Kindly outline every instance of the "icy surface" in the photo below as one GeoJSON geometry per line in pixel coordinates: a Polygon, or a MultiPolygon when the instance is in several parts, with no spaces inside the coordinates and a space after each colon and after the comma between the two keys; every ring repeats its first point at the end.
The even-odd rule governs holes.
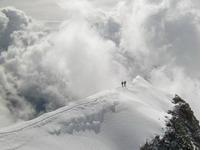
{"type": "Polygon", "coordinates": [[[152,85],[142,78],[138,77],[126,88],[119,88],[112,90],[102,92],[79,101],[68,104],[68,105],[57,110],[43,115],[35,119],[6,128],[0,130],[0,144],[1,150],[58,150],[56,149],[67,150],[69,149],[74,150],[135,150],[139,149],[140,145],[144,144],[146,140],[151,138],[156,134],[161,134],[165,131],[162,129],[165,125],[166,116],[168,116],[167,111],[173,107],[171,101],[172,97],[152,87],[152,85]]]}

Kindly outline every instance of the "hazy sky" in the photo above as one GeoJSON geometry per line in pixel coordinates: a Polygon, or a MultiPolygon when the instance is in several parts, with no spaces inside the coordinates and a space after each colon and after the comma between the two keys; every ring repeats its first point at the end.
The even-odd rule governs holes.
{"type": "MultiPolygon", "coordinates": [[[[35,18],[39,19],[43,19],[60,20],[66,18],[65,15],[65,11],[58,6],[58,3],[62,1],[60,0],[0,0],[0,6],[2,7],[9,6],[13,6],[20,9],[24,11],[35,18]]],[[[90,1],[95,5],[98,7],[102,7],[103,8],[108,9],[116,5],[120,0],[88,0],[90,1]]],[[[198,0],[191,0],[194,2],[194,6],[198,7],[199,9],[200,5],[200,1],[198,0]]],[[[158,2],[162,0],[153,0],[154,2],[158,2]]],[[[124,1],[132,1],[130,0],[121,0],[124,1]]],[[[149,1],[153,1],[151,0],[146,0],[149,1]]]]}
{"type": "Polygon", "coordinates": [[[0,0],[0,6],[3,7],[12,6],[24,11],[29,15],[36,19],[54,21],[58,20],[56,21],[62,20],[66,18],[65,15],[65,11],[59,7],[56,1],[54,0],[0,0]]]}
{"type": "MultiPolygon", "coordinates": [[[[67,18],[65,11],[59,7],[58,3],[62,2],[59,0],[0,0],[0,6],[3,7],[12,6],[24,11],[29,15],[37,19],[43,20],[56,21],[63,20],[67,18]]],[[[109,8],[114,6],[119,0],[104,0],[99,1],[95,0],[91,0],[94,4],[100,7],[108,9],[109,8]]]]}

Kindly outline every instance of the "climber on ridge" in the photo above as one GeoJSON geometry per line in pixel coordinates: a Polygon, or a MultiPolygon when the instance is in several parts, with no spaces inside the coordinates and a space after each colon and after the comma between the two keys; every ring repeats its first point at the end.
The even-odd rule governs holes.
{"type": "Polygon", "coordinates": [[[124,87],[126,87],[126,83],[128,82],[124,81],[123,83],[124,87]]]}

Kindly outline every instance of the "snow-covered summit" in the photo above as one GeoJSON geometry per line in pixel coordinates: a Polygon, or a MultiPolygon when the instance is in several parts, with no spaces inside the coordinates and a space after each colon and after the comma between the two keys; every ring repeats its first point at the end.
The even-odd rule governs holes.
{"type": "Polygon", "coordinates": [[[153,138],[157,134],[161,135],[164,131],[166,117],[171,117],[167,113],[168,110],[172,109],[173,105],[171,102],[172,97],[167,94],[160,91],[155,88],[148,82],[141,77],[137,77],[132,83],[128,84],[126,88],[119,88],[98,93],[84,99],[71,103],[66,106],[49,113],[47,113],[35,119],[18,124],[7,128],[1,129],[0,134],[0,144],[1,150],[15,149],[22,150],[58,150],[56,149],[67,150],[69,149],[74,150],[136,150],[145,143],[147,139],[153,138]]]}

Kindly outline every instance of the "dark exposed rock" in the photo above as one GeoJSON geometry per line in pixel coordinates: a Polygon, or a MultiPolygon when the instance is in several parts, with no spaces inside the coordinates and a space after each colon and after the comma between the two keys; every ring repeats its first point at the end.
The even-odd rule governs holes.
{"type": "Polygon", "coordinates": [[[165,133],[163,137],[157,136],[149,142],[146,142],[145,145],[140,148],[142,150],[199,150],[200,148],[200,127],[199,122],[196,118],[188,103],[187,103],[181,98],[177,95],[173,99],[173,103],[176,104],[174,109],[170,111],[167,112],[172,115],[172,117],[166,124],[166,129],[165,133]]]}

